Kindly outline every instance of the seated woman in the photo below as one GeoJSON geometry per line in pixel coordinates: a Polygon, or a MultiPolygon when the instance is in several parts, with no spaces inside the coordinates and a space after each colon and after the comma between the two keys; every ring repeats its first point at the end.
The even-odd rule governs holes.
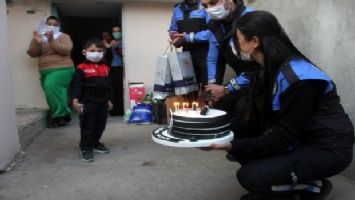
{"type": "Polygon", "coordinates": [[[244,60],[253,60],[259,63],[260,67],[250,78],[250,85],[242,89],[246,91],[246,95],[238,102],[237,116],[232,120],[235,138],[230,144],[213,144],[205,150],[215,149],[226,150],[229,158],[236,160],[242,165],[236,174],[241,185],[250,192],[242,197],[241,200],[290,199],[324,199],[330,191],[332,186],[328,178],[337,174],[344,170],[352,161],[354,137],[354,128],[348,116],[340,103],[335,84],[329,76],[315,65],[294,46],[275,17],[266,11],[255,11],[244,15],[237,21],[235,42],[238,50],[235,54],[244,60]]]}
{"type": "Polygon", "coordinates": [[[35,31],[33,33],[34,36],[27,51],[27,54],[34,58],[38,58],[38,65],[41,78],[41,85],[45,95],[49,108],[48,123],[48,127],[54,127],[66,125],[66,123],[70,121],[70,116],[71,110],[68,105],[68,88],[74,72],[74,65],[71,59],[70,54],[73,45],[70,36],[59,31],[59,23],[57,17],[51,16],[46,19],[46,23],[39,32],[35,31]]]}

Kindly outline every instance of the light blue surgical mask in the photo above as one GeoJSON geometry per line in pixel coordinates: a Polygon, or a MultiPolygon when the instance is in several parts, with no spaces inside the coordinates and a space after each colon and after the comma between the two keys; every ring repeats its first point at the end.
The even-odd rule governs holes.
{"type": "Polygon", "coordinates": [[[116,40],[120,40],[122,37],[122,33],[120,32],[113,32],[112,34],[114,39],[116,40]]]}

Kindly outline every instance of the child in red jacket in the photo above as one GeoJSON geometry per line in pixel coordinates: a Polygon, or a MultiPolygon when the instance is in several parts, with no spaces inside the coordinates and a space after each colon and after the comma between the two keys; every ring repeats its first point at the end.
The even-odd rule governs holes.
{"type": "Polygon", "coordinates": [[[90,162],[94,161],[94,153],[109,153],[109,149],[104,144],[100,142],[100,139],[106,126],[107,116],[108,111],[112,110],[112,105],[111,101],[112,97],[112,91],[109,78],[109,67],[103,63],[104,45],[100,39],[96,38],[90,38],[84,45],[82,53],[86,57],[86,61],[78,66],[74,75],[72,84],[73,90],[73,106],[74,110],[80,113],[80,123],[81,133],[80,146],[81,152],[80,152],[82,160],[86,162],[90,162]]]}

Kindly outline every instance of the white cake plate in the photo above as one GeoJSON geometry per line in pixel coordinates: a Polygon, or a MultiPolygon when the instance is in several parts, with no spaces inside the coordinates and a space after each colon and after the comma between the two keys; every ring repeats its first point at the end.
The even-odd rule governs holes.
{"type": "Polygon", "coordinates": [[[209,139],[202,139],[194,141],[190,141],[189,139],[182,138],[178,138],[174,136],[171,135],[169,129],[166,127],[162,127],[158,129],[154,131],[153,130],[152,137],[153,141],[159,144],[167,146],[176,147],[183,147],[187,148],[196,147],[207,147],[212,144],[220,144],[227,143],[233,140],[234,136],[233,132],[232,131],[227,135],[223,137],[219,138],[209,139]]]}

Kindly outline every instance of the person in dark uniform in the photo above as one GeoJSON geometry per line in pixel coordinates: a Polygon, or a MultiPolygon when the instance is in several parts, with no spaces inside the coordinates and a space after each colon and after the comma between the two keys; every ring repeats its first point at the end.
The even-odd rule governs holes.
{"type": "Polygon", "coordinates": [[[226,111],[231,115],[235,104],[242,94],[229,91],[236,81],[241,85],[245,84],[245,80],[244,76],[249,76],[244,72],[252,72],[254,68],[255,62],[246,62],[235,56],[234,52],[236,51],[235,46],[233,46],[233,36],[235,24],[237,19],[246,13],[254,11],[253,9],[245,6],[242,0],[202,0],[202,3],[205,8],[207,13],[211,16],[212,20],[208,23],[209,32],[208,36],[209,44],[207,63],[208,84],[204,90],[212,95],[211,102],[215,108],[226,111]],[[232,67],[236,75],[236,78],[231,79],[229,86],[222,85],[225,72],[226,63],[227,64],[232,67]],[[228,95],[224,95],[227,91],[228,95]]]}
{"type": "Polygon", "coordinates": [[[80,115],[80,119],[81,137],[80,141],[81,157],[83,161],[88,162],[94,161],[94,157],[93,152],[98,153],[108,153],[109,149],[104,144],[100,142],[100,139],[106,126],[107,117],[108,113],[113,107],[111,100],[113,96],[109,76],[109,67],[103,63],[104,49],[105,47],[101,39],[96,38],[89,39],[84,45],[82,53],[86,57],[86,61],[78,66],[76,70],[72,81],[73,101],[73,107],[80,115]]]}
{"type": "Polygon", "coordinates": [[[169,34],[171,41],[174,46],[178,48],[182,46],[184,51],[190,51],[195,72],[197,81],[199,86],[205,86],[207,83],[207,71],[206,60],[208,49],[208,36],[207,25],[209,18],[207,14],[201,5],[200,0],[184,0],[182,3],[176,4],[173,13],[169,30],[169,34]]]}
{"type": "Polygon", "coordinates": [[[245,6],[242,0],[219,0],[215,1],[211,0],[202,0],[202,5],[205,7],[206,11],[212,19],[209,22],[208,26],[209,32],[208,37],[209,43],[209,47],[207,60],[208,72],[208,84],[222,84],[226,65],[227,64],[233,68],[237,75],[240,75],[245,69],[249,69],[250,63],[243,62],[239,59],[233,54],[233,50],[230,45],[232,40],[233,32],[233,25],[238,18],[246,13],[253,11],[253,9],[245,6]]]}
{"type": "Polygon", "coordinates": [[[242,165],[236,174],[241,185],[250,192],[242,197],[241,200],[291,199],[312,200],[318,200],[325,199],[333,186],[327,178],[340,173],[351,163],[353,155],[354,129],[352,123],[342,107],[334,82],[325,72],[321,70],[299,51],[290,40],[274,15],[265,11],[255,11],[243,15],[236,23],[236,37],[237,55],[242,59],[256,61],[260,65],[254,76],[249,77],[249,85],[240,89],[247,91],[245,96],[240,100],[238,114],[232,121],[235,138],[230,144],[213,144],[205,150],[217,149],[228,151],[227,158],[237,161],[242,165]]]}

